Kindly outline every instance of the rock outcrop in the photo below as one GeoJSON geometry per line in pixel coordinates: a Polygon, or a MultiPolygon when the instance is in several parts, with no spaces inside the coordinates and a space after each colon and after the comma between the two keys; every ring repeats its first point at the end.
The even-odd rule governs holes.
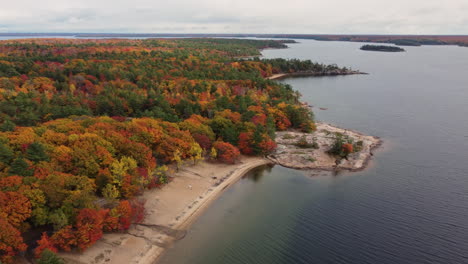
{"type": "Polygon", "coordinates": [[[277,132],[276,136],[277,150],[272,154],[268,158],[277,164],[290,168],[305,170],[343,170],[356,171],[364,169],[371,158],[373,149],[379,146],[382,141],[377,137],[365,135],[355,131],[340,128],[324,123],[317,123],[317,130],[312,133],[305,133],[293,131],[287,131],[277,132]],[[336,139],[337,133],[352,139],[354,143],[359,143],[359,150],[348,155],[347,158],[343,158],[328,154],[328,152],[332,147],[336,139]],[[300,139],[308,144],[304,146],[299,146],[300,139]]]}

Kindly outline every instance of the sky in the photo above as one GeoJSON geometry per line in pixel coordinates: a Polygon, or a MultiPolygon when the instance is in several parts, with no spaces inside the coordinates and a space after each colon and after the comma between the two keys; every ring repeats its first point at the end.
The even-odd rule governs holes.
{"type": "Polygon", "coordinates": [[[468,0],[199,0],[195,1],[183,0],[64,0],[3,0],[0,9],[0,32],[35,32],[130,33],[277,33],[300,34],[468,34],[468,0]]]}

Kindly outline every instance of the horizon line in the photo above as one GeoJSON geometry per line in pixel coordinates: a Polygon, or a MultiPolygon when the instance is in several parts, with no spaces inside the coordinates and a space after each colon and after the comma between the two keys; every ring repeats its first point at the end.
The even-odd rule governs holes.
{"type": "Polygon", "coordinates": [[[30,35],[100,35],[134,35],[132,36],[144,35],[191,35],[195,36],[200,35],[211,35],[234,36],[299,36],[468,36],[468,34],[392,34],[370,33],[339,33],[335,34],[327,33],[317,33],[319,34],[311,33],[134,33],[98,32],[0,32],[0,36],[7,36],[30,35]]]}

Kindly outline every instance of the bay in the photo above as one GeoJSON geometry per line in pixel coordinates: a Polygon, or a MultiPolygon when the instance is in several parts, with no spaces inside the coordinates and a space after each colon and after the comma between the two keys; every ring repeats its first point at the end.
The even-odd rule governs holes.
{"type": "Polygon", "coordinates": [[[401,53],[369,52],[358,50],[362,43],[300,40],[298,44],[291,44],[289,49],[263,51],[264,58],[298,58],[346,66],[369,73],[369,75],[287,79],[283,81],[302,93],[304,101],[312,105],[317,119],[343,127],[382,137],[385,143],[375,156],[370,167],[362,172],[331,175],[310,176],[305,173],[280,167],[255,170],[225,192],[193,225],[185,238],[168,250],[160,263],[369,263],[468,263],[468,75],[468,48],[443,46],[404,47],[408,51],[401,53]]]}

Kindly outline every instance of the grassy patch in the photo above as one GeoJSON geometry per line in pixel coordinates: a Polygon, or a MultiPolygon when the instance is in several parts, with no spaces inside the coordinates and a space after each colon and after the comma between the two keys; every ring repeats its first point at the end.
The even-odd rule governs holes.
{"type": "Polygon", "coordinates": [[[286,140],[289,139],[293,139],[297,137],[297,135],[287,134],[286,134],[281,138],[286,140]]]}
{"type": "Polygon", "coordinates": [[[314,139],[312,143],[308,142],[305,136],[304,136],[300,138],[294,145],[300,148],[311,148],[318,149],[319,147],[319,146],[315,139],[314,139]]]}

